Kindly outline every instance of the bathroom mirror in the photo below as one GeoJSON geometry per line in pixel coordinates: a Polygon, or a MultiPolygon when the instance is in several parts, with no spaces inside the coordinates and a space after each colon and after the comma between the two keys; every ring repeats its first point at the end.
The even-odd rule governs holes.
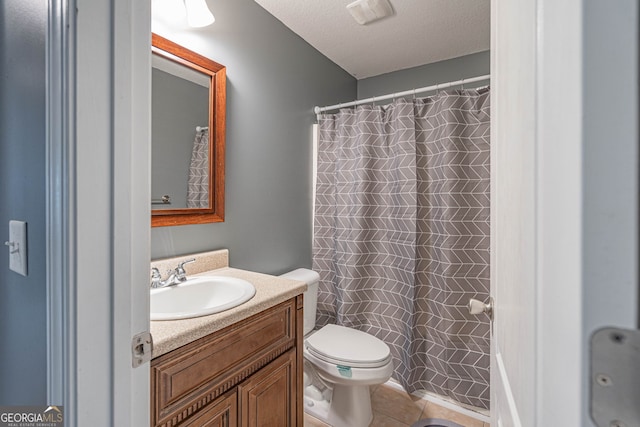
{"type": "Polygon", "coordinates": [[[151,192],[152,226],[163,226],[218,222],[224,221],[224,169],[225,147],[226,79],[226,67],[202,56],[156,34],[152,34],[152,187],[151,192]]]}

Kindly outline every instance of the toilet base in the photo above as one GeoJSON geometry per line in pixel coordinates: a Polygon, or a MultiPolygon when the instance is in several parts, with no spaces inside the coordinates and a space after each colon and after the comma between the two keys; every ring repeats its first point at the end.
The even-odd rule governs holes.
{"type": "Polygon", "coordinates": [[[304,398],[304,411],[310,415],[334,427],[368,427],[373,418],[372,413],[369,385],[349,386],[334,384],[332,388],[326,388],[321,391],[313,384],[309,384],[305,387],[304,398]]]}
{"type": "Polygon", "coordinates": [[[368,427],[373,418],[371,406],[371,400],[369,386],[367,385],[352,386],[334,385],[333,394],[330,408],[328,416],[328,423],[335,427],[368,427]]]}
{"type": "Polygon", "coordinates": [[[319,401],[309,397],[305,396],[304,401],[304,411],[313,417],[326,423],[328,423],[328,419],[330,404],[328,401],[322,400],[319,401]]]}

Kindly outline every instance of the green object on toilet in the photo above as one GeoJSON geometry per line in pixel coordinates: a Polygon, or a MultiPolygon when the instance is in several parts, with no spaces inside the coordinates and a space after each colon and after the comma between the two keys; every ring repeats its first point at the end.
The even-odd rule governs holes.
{"type": "Polygon", "coordinates": [[[342,365],[337,365],[337,368],[341,376],[348,378],[351,378],[352,376],[352,372],[351,367],[342,365]]]}

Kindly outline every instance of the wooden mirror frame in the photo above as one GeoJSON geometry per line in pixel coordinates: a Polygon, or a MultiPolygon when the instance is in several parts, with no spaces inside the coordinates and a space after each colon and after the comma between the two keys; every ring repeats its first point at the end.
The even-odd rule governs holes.
{"type": "Polygon", "coordinates": [[[170,60],[211,76],[211,81],[209,95],[209,182],[209,208],[157,209],[152,211],[151,227],[207,223],[224,221],[225,140],[226,134],[226,67],[181,46],[156,34],[152,34],[152,54],[158,54],[170,60]]]}

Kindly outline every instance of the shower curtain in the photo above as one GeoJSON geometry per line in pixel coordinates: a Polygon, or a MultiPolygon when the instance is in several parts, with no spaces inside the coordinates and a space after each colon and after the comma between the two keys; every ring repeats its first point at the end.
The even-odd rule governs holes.
{"type": "Polygon", "coordinates": [[[187,205],[188,208],[209,208],[209,129],[197,130],[193,145],[190,165],[188,182],[187,205]]]}
{"type": "Polygon", "coordinates": [[[408,391],[427,390],[479,408],[489,408],[489,322],[486,316],[471,316],[466,307],[470,297],[486,301],[489,295],[489,89],[444,91],[426,99],[399,99],[387,106],[364,105],[319,117],[319,129],[313,267],[321,276],[318,303],[318,324],[337,323],[370,333],[390,345],[395,369],[394,376],[408,391]]]}

